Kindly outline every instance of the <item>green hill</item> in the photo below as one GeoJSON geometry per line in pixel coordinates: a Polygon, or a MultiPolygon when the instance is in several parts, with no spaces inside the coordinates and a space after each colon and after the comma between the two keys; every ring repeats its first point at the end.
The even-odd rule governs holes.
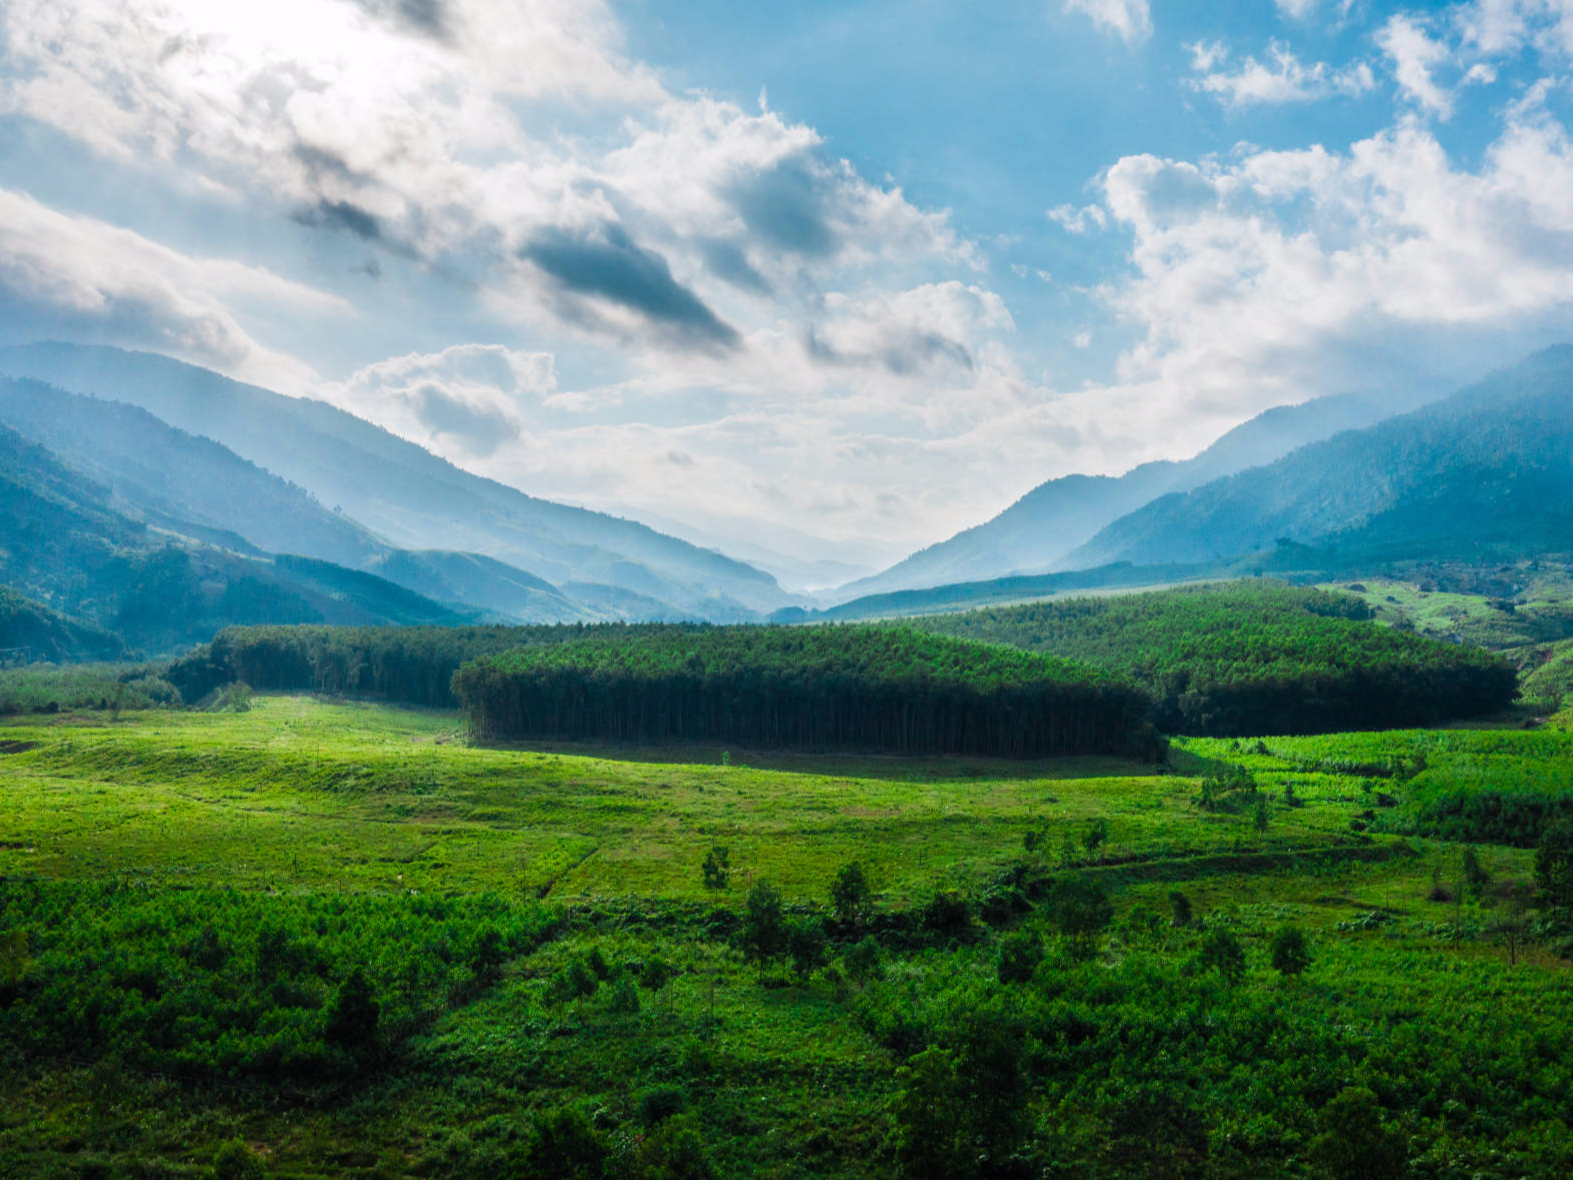
{"type": "Polygon", "coordinates": [[[1539,553],[1567,551],[1573,531],[1573,345],[1547,350],[1427,408],[1300,449],[1278,461],[1182,494],[1164,497],[1113,523],[1063,561],[1066,568],[1087,568],[1118,561],[1149,563],[1206,561],[1273,549],[1280,539],[1317,546],[1348,563],[1417,559],[1509,560],[1539,553]]]}
{"type": "Polygon", "coordinates": [[[913,620],[912,625],[936,633],[998,643],[1078,660],[1131,678],[1151,691],[1158,701],[1157,723],[1167,732],[1226,736],[1271,733],[1309,733],[1428,725],[1499,711],[1514,700],[1517,672],[1507,660],[1476,649],[1431,640],[1372,624],[1367,606],[1353,597],[1266,581],[1179,588],[1155,593],[1066,600],[913,620]]]}
{"type": "Polygon", "coordinates": [[[120,656],[126,647],[119,637],[94,626],[67,618],[5,586],[0,586],[0,662],[43,662],[60,663],[90,659],[111,660],[120,656]]]}

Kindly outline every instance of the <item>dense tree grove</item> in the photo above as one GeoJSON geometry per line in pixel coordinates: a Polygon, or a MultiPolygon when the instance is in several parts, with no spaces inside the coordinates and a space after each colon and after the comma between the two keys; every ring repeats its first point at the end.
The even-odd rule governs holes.
{"type": "Polygon", "coordinates": [[[188,701],[196,701],[220,686],[240,680],[259,690],[312,692],[372,698],[431,707],[452,708],[457,703],[449,687],[454,673],[464,661],[528,645],[572,641],[595,633],[625,634],[637,629],[620,623],[608,625],[416,627],[254,626],[228,628],[170,668],[169,677],[188,701]]]}
{"type": "Polygon", "coordinates": [[[1446,644],[1371,624],[1369,610],[1359,599],[1267,580],[1130,595],[1055,601],[914,620],[911,624],[932,632],[999,643],[1085,662],[1131,678],[1150,689],[1157,700],[1156,725],[1165,732],[1227,736],[1423,726],[1498,711],[1515,699],[1516,671],[1506,660],[1478,649],[1446,644]]]}
{"type": "Polygon", "coordinates": [[[706,739],[754,746],[875,749],[903,753],[945,753],[1021,757],[1092,752],[1138,752],[1150,703],[1137,688],[1066,661],[884,627],[741,627],[652,629],[527,648],[466,664],[454,677],[454,688],[475,730],[485,736],[658,743],[706,739]]]}

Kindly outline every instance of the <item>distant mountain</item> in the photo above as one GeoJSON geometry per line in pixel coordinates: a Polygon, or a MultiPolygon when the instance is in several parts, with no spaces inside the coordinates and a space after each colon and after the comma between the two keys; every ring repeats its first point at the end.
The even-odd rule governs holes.
{"type": "Polygon", "coordinates": [[[619,586],[656,599],[677,613],[714,617],[718,606],[723,614],[748,617],[793,603],[769,574],[723,555],[662,534],[637,523],[532,497],[500,483],[464,472],[439,457],[324,402],[287,397],[160,356],[105,347],[52,343],[0,348],[0,373],[46,381],[73,391],[132,403],[181,430],[215,440],[270,472],[311,492],[324,505],[340,510],[399,548],[457,550],[486,554],[556,584],[578,581],[619,586]]]}
{"type": "Polygon", "coordinates": [[[1272,461],[1302,445],[1329,437],[1341,431],[1362,428],[1423,403],[1416,395],[1403,400],[1352,394],[1319,398],[1301,404],[1270,409],[1225,434],[1204,451],[1189,460],[1145,463],[1118,477],[1072,475],[1047,481],[987,522],[920,551],[879,574],[838,587],[833,596],[838,599],[1047,571],[1113,521],[1166,494],[1192,489],[1219,478],[1272,461]]]}
{"type": "Polygon", "coordinates": [[[108,487],[116,504],[138,519],[228,548],[296,553],[356,567],[391,550],[391,546],[351,519],[328,510],[304,490],[243,459],[223,445],[170,426],[137,406],[75,394],[32,380],[0,377],[0,421],[108,487]]]}
{"type": "Polygon", "coordinates": [[[1089,568],[1113,562],[1202,562],[1276,548],[1281,542],[1315,546],[1344,562],[1442,558],[1498,560],[1573,549],[1573,345],[1545,350],[1423,409],[1299,449],[1276,462],[1154,501],[1112,524],[1064,560],[1068,568],[1089,568]]]}
{"type": "Polygon", "coordinates": [[[475,620],[475,613],[446,606],[372,574],[307,557],[255,556],[165,532],[117,511],[111,490],[4,425],[0,425],[0,584],[54,612],[114,633],[131,646],[159,653],[207,639],[220,627],[234,623],[330,622],[352,624],[459,623],[475,620]]]}
{"type": "Polygon", "coordinates": [[[605,617],[598,609],[573,600],[544,580],[502,562],[476,554],[437,550],[412,551],[394,550],[379,557],[367,566],[372,573],[438,601],[456,602],[482,608],[502,617],[540,623],[591,621],[605,617]]]}

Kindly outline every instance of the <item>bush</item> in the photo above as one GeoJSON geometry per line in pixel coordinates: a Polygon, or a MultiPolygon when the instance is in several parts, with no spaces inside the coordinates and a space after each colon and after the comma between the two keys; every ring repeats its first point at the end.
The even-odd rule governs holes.
{"type": "Polygon", "coordinates": [[[636,1100],[637,1117],[640,1124],[648,1128],[655,1126],[669,1118],[682,1113],[687,1107],[686,1093],[679,1087],[668,1085],[657,1085],[641,1091],[636,1100]]]}
{"type": "Polygon", "coordinates": [[[1226,984],[1233,986],[1243,978],[1246,967],[1245,953],[1237,938],[1229,931],[1222,929],[1214,929],[1207,934],[1203,941],[1199,956],[1200,965],[1205,969],[1215,969],[1226,984]]]}
{"type": "Polygon", "coordinates": [[[1097,936],[1112,922],[1113,908],[1108,895],[1096,882],[1084,877],[1072,876],[1056,882],[1048,898],[1049,919],[1062,935],[1070,940],[1078,954],[1087,954],[1094,948],[1097,936]]]}
{"type": "Polygon", "coordinates": [[[831,905],[838,920],[854,927],[866,922],[872,915],[874,906],[872,893],[860,863],[854,861],[838,871],[831,888],[831,905]]]}
{"type": "Polygon", "coordinates": [[[1003,983],[1024,983],[1030,981],[1044,958],[1044,952],[1041,940],[1036,933],[1021,931],[1005,937],[1001,943],[997,965],[998,979],[1003,983]]]}
{"type": "Polygon", "coordinates": [[[221,1145],[215,1155],[210,1175],[216,1180],[264,1180],[267,1173],[261,1158],[241,1139],[231,1139],[221,1145]]]}
{"type": "Polygon", "coordinates": [[[1271,942],[1271,966],[1281,974],[1291,977],[1300,975],[1309,967],[1312,961],[1305,936],[1299,928],[1287,925],[1276,932],[1271,942]]]}
{"type": "Polygon", "coordinates": [[[878,942],[871,936],[867,936],[845,952],[842,961],[847,975],[859,984],[883,978],[882,950],[878,942]]]}
{"type": "Polygon", "coordinates": [[[609,1153],[607,1145],[581,1112],[574,1108],[565,1106],[546,1113],[537,1119],[526,1155],[528,1176],[553,1177],[557,1180],[600,1180],[606,1173],[606,1163],[609,1153]]]}
{"type": "Polygon", "coordinates": [[[728,887],[730,875],[729,850],[726,846],[715,845],[707,853],[702,865],[702,877],[706,888],[714,890],[723,890],[728,887]]]}

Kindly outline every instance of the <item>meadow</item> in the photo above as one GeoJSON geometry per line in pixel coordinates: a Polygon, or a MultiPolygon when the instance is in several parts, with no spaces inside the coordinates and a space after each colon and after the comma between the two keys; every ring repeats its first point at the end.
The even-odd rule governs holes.
{"type": "Polygon", "coordinates": [[[1560,798],[1573,757],[1573,732],[1477,728],[1254,739],[1176,738],[1167,766],[1103,756],[1035,760],[472,742],[456,712],[262,694],[225,711],[69,711],[0,722],[0,1159],[8,1176],[282,1176],[1554,1176],[1573,1165],[1573,1057],[1562,1018],[1573,991],[1556,939],[1519,902],[1535,873],[1531,846],[1480,840],[1467,873],[1464,838],[1432,820],[1434,799],[1507,788],[1560,798]],[[1281,930],[1300,930],[1311,960],[1302,972],[1273,967],[1281,930]]]}

